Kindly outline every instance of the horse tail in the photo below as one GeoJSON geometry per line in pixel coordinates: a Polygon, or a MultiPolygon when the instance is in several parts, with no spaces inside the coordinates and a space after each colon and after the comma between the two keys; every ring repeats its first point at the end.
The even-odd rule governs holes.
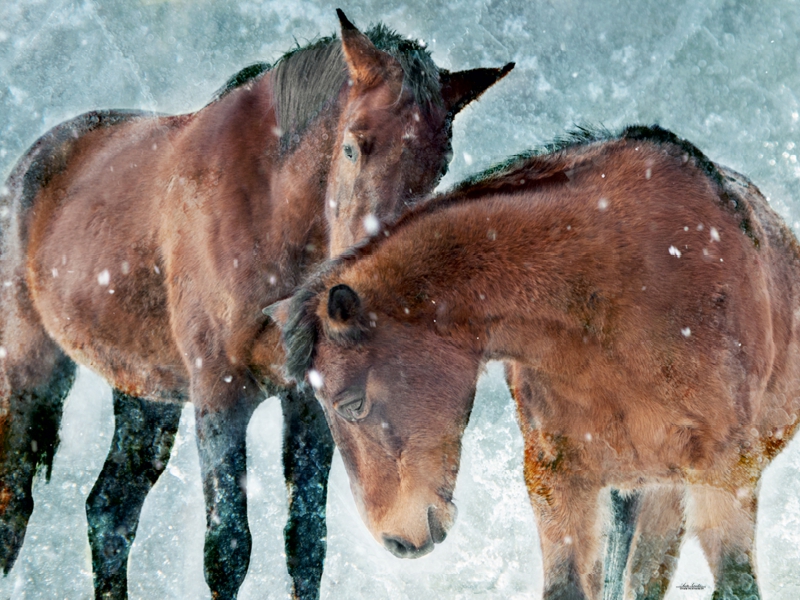
{"type": "Polygon", "coordinates": [[[28,520],[33,509],[32,484],[36,473],[42,471],[49,481],[56,451],[64,401],[74,381],[76,365],[47,334],[31,299],[26,275],[27,227],[27,214],[35,205],[37,197],[53,178],[67,168],[75,141],[91,131],[126,121],[148,113],[128,111],[93,111],[58,125],[36,140],[13,168],[4,186],[0,186],[0,567],[6,575],[12,567],[22,545],[28,520]]]}

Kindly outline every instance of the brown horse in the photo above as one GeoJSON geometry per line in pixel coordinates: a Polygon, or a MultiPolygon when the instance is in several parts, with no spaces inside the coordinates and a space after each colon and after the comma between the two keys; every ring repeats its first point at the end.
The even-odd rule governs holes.
{"type": "MultiPolygon", "coordinates": [[[[351,487],[366,524],[376,539],[398,556],[419,556],[442,540],[456,515],[452,497],[460,456],[461,437],[470,415],[478,375],[486,360],[507,360],[525,446],[524,475],[539,528],[545,571],[544,598],[598,598],[603,588],[600,499],[605,488],[654,490],[655,498],[675,499],[675,490],[687,490],[688,527],[698,535],[716,580],[715,598],[758,597],[753,547],[759,474],[793,434],[800,406],[800,246],[756,188],[743,177],[711,162],[695,147],[660,128],[631,127],[618,136],[586,134],[543,153],[519,157],[417,207],[376,237],[328,265],[293,296],[267,309],[282,326],[290,376],[306,379],[316,390],[351,479],[351,487]]],[[[667,514],[668,529],[677,519],[667,514]]]]}
{"type": "Polygon", "coordinates": [[[288,565],[296,597],[317,597],[325,550],[325,498],[333,444],[314,395],[282,385],[275,371],[282,358],[276,330],[261,313],[264,301],[288,296],[308,270],[334,251],[360,239],[376,220],[396,216],[414,197],[430,192],[448,166],[452,117],[513,67],[449,73],[438,69],[425,49],[379,25],[362,35],[339,10],[342,38],[329,37],[285,55],[273,68],[257,64],[235,75],[208,106],[193,114],[165,116],[119,111],[92,112],[60,125],[37,141],[12,171],[3,200],[2,315],[0,349],[0,562],[7,573],[17,556],[32,509],[31,483],[38,466],[52,467],[63,400],[73,381],[76,361],[97,371],[114,386],[115,434],[106,464],[86,503],[97,598],[126,596],[126,565],[144,498],[165,468],[171,450],[183,401],[194,403],[207,520],[205,575],[214,598],[234,598],[247,571],[251,545],[245,494],[245,430],[253,409],[268,394],[280,395],[285,415],[284,464],[291,513],[285,532],[288,565]]]}

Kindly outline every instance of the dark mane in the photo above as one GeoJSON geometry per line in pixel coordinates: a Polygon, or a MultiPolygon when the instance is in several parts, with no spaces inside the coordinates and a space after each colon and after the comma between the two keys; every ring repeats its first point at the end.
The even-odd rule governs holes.
{"type": "Polygon", "coordinates": [[[554,156],[579,147],[586,146],[599,142],[606,142],[616,140],[635,140],[648,141],[660,146],[669,145],[677,147],[694,160],[698,167],[711,179],[721,187],[723,183],[722,176],[714,164],[692,143],[679,137],[672,132],[655,124],[650,126],[638,125],[628,126],[619,133],[615,133],[603,127],[593,127],[579,126],[554,140],[541,146],[517,154],[479,173],[469,177],[455,186],[452,191],[462,191],[480,184],[489,184],[514,176],[517,171],[528,170],[538,162],[543,162],[535,160],[545,157],[547,163],[553,163],[554,156]]]}
{"type": "Polygon", "coordinates": [[[256,79],[262,74],[271,69],[271,64],[264,62],[257,62],[245,67],[229,78],[224,85],[213,94],[212,102],[216,102],[227,95],[232,91],[256,79]]]}
{"type": "Polygon", "coordinates": [[[528,170],[537,158],[546,157],[549,163],[555,155],[577,147],[584,146],[597,142],[606,141],[621,137],[602,127],[575,126],[575,129],[569,131],[549,142],[540,146],[526,150],[510,157],[474,175],[469,176],[454,186],[450,192],[462,191],[480,184],[490,183],[506,178],[523,169],[528,170]]]}
{"type": "Polygon", "coordinates": [[[628,126],[616,134],[604,128],[578,127],[552,142],[512,157],[460,182],[447,195],[455,195],[462,201],[484,196],[487,191],[512,193],[523,189],[523,185],[539,187],[567,182],[566,170],[570,151],[596,143],[618,140],[643,141],[662,147],[671,147],[692,161],[717,187],[721,203],[740,216],[740,228],[751,240],[755,246],[759,247],[759,241],[754,233],[748,216],[736,200],[727,191],[724,178],[714,162],[693,144],[670,131],[654,124],[649,126],[641,125],[628,126]]]}
{"type": "MultiPolygon", "coordinates": [[[[272,72],[274,81],[273,91],[284,147],[291,144],[293,138],[302,134],[306,127],[336,96],[347,78],[347,70],[338,38],[335,34],[314,41],[302,47],[297,47],[284,54],[272,67],[267,63],[256,63],[244,68],[228,80],[213,97],[215,102],[235,89],[257,79],[266,72],[272,72]]],[[[430,105],[441,105],[442,101],[438,69],[427,50],[415,41],[404,38],[379,22],[364,33],[377,48],[393,56],[402,66],[404,73],[404,85],[411,90],[418,105],[424,108],[430,105]]]]}
{"type": "MultiPolygon", "coordinates": [[[[564,171],[569,168],[569,151],[600,142],[619,140],[637,140],[648,141],[660,146],[672,146],[692,158],[699,169],[718,185],[721,201],[727,205],[731,200],[725,190],[722,176],[716,166],[694,145],[657,125],[627,127],[618,134],[614,134],[603,128],[578,128],[550,143],[517,155],[461,182],[447,192],[435,195],[417,204],[392,223],[382,224],[379,233],[361,242],[321,266],[291,298],[290,316],[282,334],[287,351],[287,373],[301,383],[312,362],[314,345],[318,336],[319,323],[315,313],[317,295],[323,291],[329,276],[349,263],[374,253],[391,234],[424,215],[432,214],[451,206],[484,198],[487,191],[498,193],[519,191],[523,189],[566,183],[568,179],[564,171]]],[[[742,214],[741,228],[758,244],[750,233],[749,220],[742,214]]]]}

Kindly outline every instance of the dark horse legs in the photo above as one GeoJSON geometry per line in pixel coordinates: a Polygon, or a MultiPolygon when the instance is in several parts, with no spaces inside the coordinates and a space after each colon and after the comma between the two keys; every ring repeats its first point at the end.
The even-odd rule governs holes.
{"type": "MultiPolygon", "coordinates": [[[[166,467],[177,431],[182,405],[136,399],[114,389],[115,432],[105,465],[86,503],[95,582],[95,598],[125,598],[127,593],[127,561],[145,498],[166,467]]],[[[289,518],[285,532],[288,571],[293,581],[293,596],[304,600],[318,598],[325,553],[327,481],[334,447],[321,407],[310,391],[279,390],[284,416],[283,460],[289,498],[289,518]]],[[[246,574],[250,556],[251,538],[247,522],[246,489],[246,430],[253,407],[240,407],[224,412],[197,416],[198,445],[207,511],[207,531],[205,549],[206,578],[214,598],[235,598],[246,574]]]]}
{"type": "MultiPolygon", "coordinates": [[[[293,581],[293,597],[305,600],[318,598],[326,545],[325,515],[328,477],[334,445],[321,408],[310,390],[278,390],[284,414],[284,471],[289,497],[289,519],[285,529],[285,539],[288,571],[293,581]]],[[[251,546],[251,537],[247,522],[245,437],[253,407],[244,404],[226,411],[197,416],[198,443],[207,513],[207,529],[205,549],[206,578],[214,598],[234,599],[247,573],[251,546]]]]}
{"type": "Polygon", "coordinates": [[[623,597],[625,571],[634,534],[636,527],[640,502],[640,494],[636,492],[624,497],[617,489],[611,489],[611,524],[605,560],[605,578],[603,594],[604,600],[616,600],[623,597]]]}
{"type": "Polygon", "coordinates": [[[628,596],[637,600],[660,600],[667,594],[673,574],[677,568],[680,550],[685,532],[685,513],[684,492],[683,488],[657,487],[643,490],[640,495],[636,528],[633,536],[628,563],[628,578],[626,583],[628,596]]]}
{"type": "Polygon", "coordinates": [[[683,489],[664,486],[635,491],[625,497],[616,490],[611,491],[611,521],[605,564],[604,600],[615,600],[623,597],[638,600],[661,600],[667,593],[672,576],[677,566],[680,549],[685,529],[683,489]]]}
{"type": "Polygon", "coordinates": [[[8,573],[14,563],[21,548],[29,518],[33,510],[32,483],[38,469],[44,466],[48,480],[58,443],[58,432],[62,415],[63,403],[73,384],[76,366],[68,357],[45,342],[45,347],[39,354],[39,362],[36,368],[22,375],[7,370],[3,373],[10,388],[7,406],[2,407],[0,422],[0,562],[4,574],[8,573]],[[33,386],[21,388],[16,385],[21,379],[29,383],[36,381],[33,386]]]}
{"type": "Polygon", "coordinates": [[[235,598],[246,575],[249,564],[252,541],[247,518],[246,477],[246,429],[256,403],[243,402],[228,409],[215,412],[203,412],[196,409],[196,429],[202,481],[206,507],[206,532],[204,554],[205,576],[214,600],[231,600],[235,598]]]}
{"type": "Polygon", "coordinates": [[[127,597],[127,561],[138,525],[141,511],[145,498],[164,470],[169,459],[183,404],[154,402],[131,396],[114,389],[113,396],[115,419],[115,431],[105,464],[87,500],[86,504],[96,599],[123,599],[127,597]]]}
{"type": "Polygon", "coordinates": [[[319,596],[319,590],[326,550],[326,507],[328,478],[334,447],[334,443],[321,407],[310,388],[300,389],[294,388],[281,394],[284,423],[283,448],[284,475],[287,486],[289,506],[289,519],[284,531],[288,571],[292,579],[294,597],[303,600],[316,600],[319,596]]]}

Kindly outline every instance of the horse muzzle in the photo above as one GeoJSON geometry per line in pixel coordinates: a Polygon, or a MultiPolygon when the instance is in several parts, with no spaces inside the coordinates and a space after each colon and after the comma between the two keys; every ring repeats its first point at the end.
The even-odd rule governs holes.
{"type": "Polygon", "coordinates": [[[418,558],[429,553],[434,549],[434,545],[444,541],[448,531],[454,522],[457,514],[457,509],[454,504],[448,502],[444,508],[429,506],[427,512],[427,538],[420,544],[416,544],[401,536],[397,535],[382,534],[382,541],[387,550],[399,558],[418,558]]]}
{"type": "Polygon", "coordinates": [[[395,536],[383,535],[383,544],[391,553],[400,558],[417,558],[425,555],[433,550],[434,543],[430,537],[420,547],[399,536],[395,536]]]}

